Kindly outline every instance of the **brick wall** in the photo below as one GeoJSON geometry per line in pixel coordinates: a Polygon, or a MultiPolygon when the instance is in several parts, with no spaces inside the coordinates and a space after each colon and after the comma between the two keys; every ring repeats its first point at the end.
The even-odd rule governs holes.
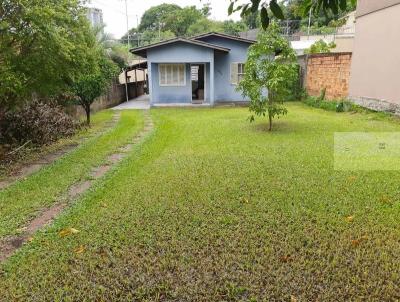
{"type": "Polygon", "coordinates": [[[326,88],[326,99],[335,99],[348,97],[351,61],[351,53],[328,53],[326,54],[313,54],[306,57],[306,62],[305,87],[308,94],[314,96],[318,96],[323,88],[326,88]]]}

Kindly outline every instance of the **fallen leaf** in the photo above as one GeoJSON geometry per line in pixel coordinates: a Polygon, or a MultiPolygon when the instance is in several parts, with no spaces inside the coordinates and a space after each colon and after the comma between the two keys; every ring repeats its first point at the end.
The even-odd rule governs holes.
{"type": "Polygon", "coordinates": [[[292,261],[292,257],[289,255],[284,255],[286,256],[281,256],[280,258],[281,262],[288,263],[286,262],[292,261]]]}
{"type": "Polygon", "coordinates": [[[295,296],[291,295],[290,297],[290,301],[293,302],[297,302],[297,298],[295,296]]]}
{"type": "Polygon", "coordinates": [[[32,242],[33,241],[33,237],[29,237],[27,240],[28,242],[32,242]]]}
{"type": "Polygon", "coordinates": [[[85,251],[85,247],[82,245],[78,246],[80,247],[75,248],[74,252],[77,254],[80,254],[84,252],[85,251]]]}
{"type": "Polygon", "coordinates": [[[364,241],[368,240],[368,236],[364,235],[362,236],[358,239],[353,239],[351,242],[351,244],[355,247],[361,244],[363,240],[364,241]]]}
{"type": "Polygon", "coordinates": [[[359,245],[360,244],[360,240],[356,239],[355,239],[351,241],[351,244],[355,247],[359,245]]]}
{"type": "Polygon", "coordinates": [[[106,208],[107,208],[107,204],[106,203],[102,203],[101,206],[101,207],[106,208]]]}
{"type": "Polygon", "coordinates": [[[381,196],[379,200],[381,203],[390,204],[392,201],[390,197],[386,195],[382,195],[384,196],[381,196]]]}
{"type": "Polygon", "coordinates": [[[64,229],[59,232],[59,236],[62,237],[63,237],[73,234],[79,233],[79,230],[78,230],[74,228],[67,228],[65,229],[64,229]]]}
{"type": "Polygon", "coordinates": [[[350,223],[351,222],[353,222],[354,218],[354,216],[347,216],[346,219],[346,221],[350,223]]]}
{"type": "Polygon", "coordinates": [[[356,180],[357,178],[357,177],[353,175],[354,176],[349,176],[348,179],[348,181],[352,182],[356,180]]]}

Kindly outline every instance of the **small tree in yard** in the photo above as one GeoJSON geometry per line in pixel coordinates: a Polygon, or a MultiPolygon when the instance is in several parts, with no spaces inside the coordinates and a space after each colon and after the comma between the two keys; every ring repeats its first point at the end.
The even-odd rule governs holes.
{"type": "Polygon", "coordinates": [[[245,74],[243,79],[239,84],[237,89],[242,92],[243,96],[250,98],[250,106],[249,110],[254,113],[250,117],[251,123],[255,119],[254,115],[260,116],[264,116],[268,115],[269,121],[269,130],[272,131],[272,121],[274,117],[278,117],[287,113],[287,109],[282,104],[291,92],[291,88],[298,77],[298,66],[295,53],[286,39],[280,35],[278,25],[272,22],[266,31],[262,30],[258,37],[258,42],[249,48],[248,57],[245,66],[245,74]]]}
{"type": "Polygon", "coordinates": [[[84,109],[86,114],[87,124],[90,125],[90,121],[91,105],[95,100],[98,97],[105,93],[113,77],[115,77],[117,73],[118,69],[115,63],[108,59],[102,54],[100,54],[96,66],[91,66],[92,71],[78,78],[73,85],[72,89],[77,99],[77,101],[84,109]]]}

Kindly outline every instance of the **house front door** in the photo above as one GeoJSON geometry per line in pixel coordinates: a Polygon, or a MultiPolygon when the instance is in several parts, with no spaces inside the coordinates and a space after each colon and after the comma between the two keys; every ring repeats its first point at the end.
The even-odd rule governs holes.
{"type": "Polygon", "coordinates": [[[195,104],[200,104],[204,102],[205,98],[205,64],[191,64],[191,76],[192,98],[192,103],[195,104]]]}

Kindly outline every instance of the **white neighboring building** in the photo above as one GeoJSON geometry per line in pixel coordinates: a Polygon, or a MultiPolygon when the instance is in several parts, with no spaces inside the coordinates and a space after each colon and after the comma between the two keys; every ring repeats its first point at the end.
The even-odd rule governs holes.
{"type": "Polygon", "coordinates": [[[95,8],[87,8],[87,18],[89,21],[92,27],[100,27],[104,25],[103,20],[103,13],[101,9],[95,8]]]}
{"type": "MultiPolygon", "coordinates": [[[[352,11],[342,18],[346,18],[345,24],[335,29],[335,32],[330,34],[317,34],[313,33],[309,34],[302,32],[297,32],[291,33],[288,37],[291,43],[292,48],[295,50],[297,55],[303,55],[305,50],[317,41],[322,40],[328,43],[333,42],[337,45],[331,52],[352,52],[353,48],[354,39],[355,33],[356,11],[352,11]]],[[[240,35],[243,38],[251,39],[256,40],[258,35],[259,29],[252,29],[245,32],[241,32],[240,35]]]]}

